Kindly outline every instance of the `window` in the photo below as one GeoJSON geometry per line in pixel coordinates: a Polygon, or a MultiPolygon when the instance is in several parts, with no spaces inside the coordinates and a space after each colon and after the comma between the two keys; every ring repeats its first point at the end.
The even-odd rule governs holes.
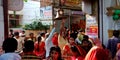
{"type": "Polygon", "coordinates": [[[20,24],[20,15],[17,15],[9,14],[9,27],[12,28],[18,27],[20,24]]]}

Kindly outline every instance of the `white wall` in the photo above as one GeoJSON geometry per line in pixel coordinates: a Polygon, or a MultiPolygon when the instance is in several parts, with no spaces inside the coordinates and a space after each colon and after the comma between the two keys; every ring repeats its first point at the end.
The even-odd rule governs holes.
{"type": "Polygon", "coordinates": [[[0,29],[1,27],[0,32],[0,48],[2,45],[2,43],[4,39],[4,20],[3,13],[3,9],[2,0],[0,0],[0,29]]]}
{"type": "Polygon", "coordinates": [[[32,1],[28,0],[28,2],[24,2],[24,6],[22,12],[23,10],[23,18],[21,23],[24,25],[25,24],[31,23],[33,20],[31,20],[36,18],[39,19],[40,15],[40,2],[32,1]]]}
{"type": "MultiPolygon", "coordinates": [[[[106,9],[107,7],[114,6],[115,5],[115,0],[103,0],[103,2],[100,0],[99,2],[102,3],[100,4],[100,14],[99,15],[100,15],[100,21],[99,22],[100,22],[100,39],[103,39],[103,42],[104,44],[107,45],[109,37],[108,37],[109,35],[108,35],[108,30],[120,29],[119,28],[114,26],[114,20],[112,19],[112,16],[108,16],[106,14],[107,13],[107,10],[106,9]],[[103,4],[101,5],[101,4],[103,4]],[[103,7],[102,6],[103,5],[103,7]],[[103,18],[102,18],[103,17],[103,18]]],[[[120,22],[118,22],[117,24],[120,24],[120,22]]]]}
{"type": "MultiPolygon", "coordinates": [[[[28,2],[24,2],[24,6],[22,11],[23,17],[20,23],[23,25],[28,24],[35,20],[36,18],[37,20],[41,18],[40,15],[40,2],[36,1],[34,1],[28,0],[28,2]],[[34,19],[34,20],[33,21],[33,19],[34,19]]],[[[51,20],[47,21],[43,21],[45,20],[41,21],[43,24],[48,24],[46,25],[51,24],[52,24],[52,21],[51,20]]]]}

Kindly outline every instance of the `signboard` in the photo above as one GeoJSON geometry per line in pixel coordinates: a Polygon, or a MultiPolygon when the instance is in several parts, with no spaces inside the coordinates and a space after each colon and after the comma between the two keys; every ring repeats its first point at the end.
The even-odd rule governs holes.
{"type": "Polygon", "coordinates": [[[90,25],[89,30],[87,34],[92,35],[97,35],[98,33],[98,27],[96,26],[91,26],[90,25]]]}
{"type": "Polygon", "coordinates": [[[92,26],[97,24],[96,19],[94,16],[86,15],[86,22],[87,26],[86,24],[87,27],[92,26]]]}
{"type": "Polygon", "coordinates": [[[83,0],[61,0],[61,5],[73,7],[80,7],[82,5],[80,5],[82,1],[83,0]]]}
{"type": "Polygon", "coordinates": [[[23,9],[23,0],[8,0],[8,10],[15,11],[19,11],[23,9]]]}
{"type": "Polygon", "coordinates": [[[98,38],[98,26],[96,20],[96,18],[94,16],[86,15],[86,34],[91,38],[98,38]]]}
{"type": "Polygon", "coordinates": [[[84,15],[86,14],[81,11],[72,11],[72,14],[75,15],[84,15]]]}
{"type": "Polygon", "coordinates": [[[48,7],[44,7],[40,8],[40,18],[43,19],[52,19],[52,7],[50,6],[46,6],[48,7]]]}
{"type": "Polygon", "coordinates": [[[98,38],[98,26],[89,26],[91,27],[87,28],[86,33],[90,38],[98,38]]]}

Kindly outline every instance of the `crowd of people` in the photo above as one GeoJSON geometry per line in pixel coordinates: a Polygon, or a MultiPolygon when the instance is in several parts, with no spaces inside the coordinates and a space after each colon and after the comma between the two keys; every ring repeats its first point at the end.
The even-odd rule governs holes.
{"type": "Polygon", "coordinates": [[[85,32],[83,30],[79,30],[73,31],[65,27],[64,26],[65,20],[63,19],[61,23],[60,29],[60,33],[56,32],[56,28],[57,28],[55,23],[54,22],[54,27],[51,31],[50,33],[41,32],[38,36],[36,36],[35,38],[34,33],[30,33],[28,38],[27,36],[26,38],[25,31],[19,32],[13,32],[13,30],[10,30],[9,37],[4,40],[3,43],[2,47],[3,51],[3,54],[0,55],[0,60],[120,60],[120,44],[119,31],[115,30],[114,32],[113,30],[113,37],[108,40],[108,45],[106,48],[104,44],[103,45],[99,39],[99,38],[90,39],[88,35],[85,35],[85,32]]]}

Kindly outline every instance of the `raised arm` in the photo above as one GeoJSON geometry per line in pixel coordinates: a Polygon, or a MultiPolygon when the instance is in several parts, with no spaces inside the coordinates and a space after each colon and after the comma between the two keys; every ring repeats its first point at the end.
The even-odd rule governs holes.
{"type": "Polygon", "coordinates": [[[56,28],[56,23],[54,21],[54,27],[50,33],[47,39],[46,38],[47,43],[49,40],[50,42],[52,38],[56,28]]]}
{"type": "Polygon", "coordinates": [[[46,57],[50,56],[49,55],[50,48],[53,46],[52,39],[53,36],[55,31],[55,25],[54,23],[54,27],[50,33],[50,34],[46,40],[45,41],[45,45],[46,53],[46,57]]]}

